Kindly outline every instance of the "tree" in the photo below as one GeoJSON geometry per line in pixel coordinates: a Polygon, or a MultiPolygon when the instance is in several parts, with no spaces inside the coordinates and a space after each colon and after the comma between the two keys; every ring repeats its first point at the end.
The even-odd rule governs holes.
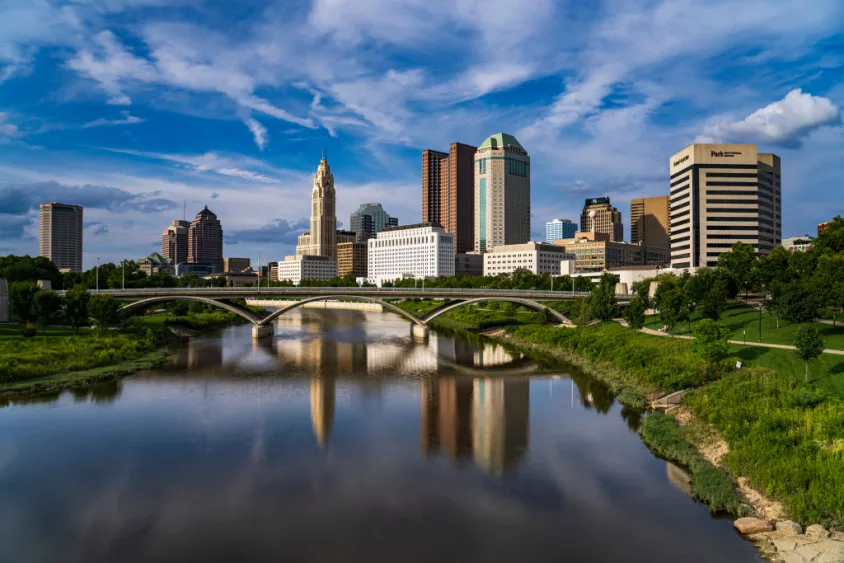
{"type": "Polygon", "coordinates": [[[833,310],[833,327],[836,323],[836,314],[844,308],[844,254],[827,254],[819,257],[815,274],[815,285],[819,290],[818,294],[823,305],[827,306],[833,310]]]}
{"type": "Polygon", "coordinates": [[[812,244],[813,249],[819,254],[825,254],[840,253],[844,252],[844,219],[839,215],[829,222],[827,226],[818,235],[818,236],[812,244]]]}
{"type": "Polygon", "coordinates": [[[808,382],[808,374],[809,362],[823,353],[824,343],[816,329],[810,326],[803,326],[798,329],[794,344],[796,348],[795,352],[800,359],[804,361],[805,369],[805,381],[808,382]]]}
{"type": "Polygon", "coordinates": [[[53,262],[45,257],[37,257],[9,255],[5,257],[0,257],[0,278],[6,278],[10,284],[21,281],[37,282],[39,280],[49,280],[53,287],[61,287],[62,276],[53,262]]]}
{"type": "Polygon", "coordinates": [[[107,331],[109,326],[116,323],[121,306],[119,302],[109,295],[96,295],[90,300],[89,307],[89,313],[103,334],[107,331]]]}
{"type": "Polygon", "coordinates": [[[756,258],[755,250],[751,245],[740,242],[735,242],[730,251],[720,255],[718,261],[718,268],[727,272],[736,282],[740,290],[744,290],[745,294],[752,289],[753,281],[752,272],[756,258]]]}
{"type": "Polygon", "coordinates": [[[727,304],[728,292],[725,282],[721,279],[715,279],[703,296],[701,303],[703,316],[709,319],[717,321],[720,317],[727,304]]]}
{"type": "Polygon", "coordinates": [[[66,291],[64,302],[64,316],[73,328],[75,333],[78,333],[79,328],[88,322],[88,308],[90,296],[83,286],[78,285],[66,291]]]}
{"type": "Polygon", "coordinates": [[[798,280],[794,282],[783,284],[780,288],[780,294],[779,301],[781,305],[782,317],[791,322],[798,323],[812,322],[816,316],[817,310],[816,295],[809,286],[808,282],[798,280]]]}
{"type": "Polygon", "coordinates": [[[663,292],[659,296],[658,306],[660,311],[660,316],[662,320],[668,327],[670,332],[680,321],[685,320],[684,312],[685,306],[683,292],[679,287],[675,287],[667,291],[663,292]]]}
{"type": "Polygon", "coordinates": [[[589,303],[585,297],[578,297],[574,302],[571,311],[572,320],[577,327],[584,327],[591,321],[591,317],[589,303]]]}
{"type": "Polygon", "coordinates": [[[9,301],[11,312],[20,323],[25,325],[33,322],[37,319],[34,304],[36,295],[40,290],[34,282],[21,281],[11,283],[9,290],[9,301]]]}
{"type": "Polygon", "coordinates": [[[597,318],[603,322],[611,320],[614,317],[617,305],[617,301],[615,295],[615,286],[617,277],[610,274],[604,274],[597,285],[593,290],[589,300],[589,304],[591,316],[597,318]]]}
{"type": "Polygon", "coordinates": [[[58,294],[53,291],[39,291],[35,294],[33,306],[35,315],[42,330],[46,332],[47,327],[54,321],[61,308],[61,299],[58,294]]]}
{"type": "Polygon", "coordinates": [[[728,341],[731,331],[722,323],[709,319],[703,319],[696,326],[694,332],[693,350],[695,354],[707,361],[707,373],[711,373],[711,365],[727,356],[729,349],[729,345],[728,341]]]}
{"type": "Polygon", "coordinates": [[[771,253],[762,256],[755,262],[752,274],[755,283],[769,291],[773,283],[786,281],[788,276],[790,253],[786,249],[781,246],[777,246],[771,253]]]}
{"type": "Polygon", "coordinates": [[[624,312],[624,318],[630,327],[636,330],[641,329],[645,323],[645,315],[646,305],[642,298],[636,295],[630,302],[624,312]]]}

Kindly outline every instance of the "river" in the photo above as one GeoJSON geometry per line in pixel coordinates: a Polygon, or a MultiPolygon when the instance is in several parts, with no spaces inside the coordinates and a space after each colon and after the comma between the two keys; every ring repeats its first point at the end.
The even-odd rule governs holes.
{"type": "Polygon", "coordinates": [[[434,333],[426,343],[412,342],[407,321],[389,313],[300,309],[278,319],[275,338],[253,343],[249,326],[237,326],[175,348],[175,365],[84,390],[15,401],[0,410],[0,560],[11,563],[392,561],[405,562],[756,561],[756,549],[733,532],[731,520],[716,518],[686,495],[682,472],[651,454],[638,437],[639,414],[621,407],[600,384],[566,367],[543,365],[494,345],[434,333]]]}

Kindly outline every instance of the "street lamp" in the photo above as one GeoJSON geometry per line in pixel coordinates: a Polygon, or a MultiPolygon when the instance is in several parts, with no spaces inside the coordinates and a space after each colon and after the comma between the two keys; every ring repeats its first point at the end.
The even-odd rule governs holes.
{"type": "Polygon", "coordinates": [[[99,293],[98,272],[99,266],[99,262],[100,258],[96,256],[96,293],[99,293]]]}
{"type": "Polygon", "coordinates": [[[122,288],[125,292],[125,264],[126,260],[124,259],[122,262],[122,288]]]}

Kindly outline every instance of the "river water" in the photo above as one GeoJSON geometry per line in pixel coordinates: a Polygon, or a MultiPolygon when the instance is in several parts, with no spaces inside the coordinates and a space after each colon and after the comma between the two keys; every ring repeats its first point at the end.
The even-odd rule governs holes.
{"type": "Polygon", "coordinates": [[[621,407],[600,384],[564,366],[547,366],[494,345],[434,333],[425,344],[411,341],[407,322],[387,313],[300,309],[280,318],[274,339],[253,343],[248,326],[234,327],[177,348],[175,365],[83,391],[17,401],[0,408],[0,560],[6,563],[391,561],[404,562],[539,562],[582,561],[725,562],[758,560],[754,547],[734,534],[730,520],[716,518],[686,495],[682,471],[653,456],[636,435],[640,414],[621,407]]]}

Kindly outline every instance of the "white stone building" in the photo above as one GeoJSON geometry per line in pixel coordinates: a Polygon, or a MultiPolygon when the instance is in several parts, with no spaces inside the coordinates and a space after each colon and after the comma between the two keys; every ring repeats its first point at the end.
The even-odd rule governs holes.
{"type": "Polygon", "coordinates": [[[574,255],[566,252],[565,247],[551,244],[536,242],[529,242],[524,244],[504,245],[497,246],[483,255],[483,275],[488,276],[493,276],[504,273],[508,274],[520,268],[528,270],[535,274],[547,273],[551,275],[561,275],[561,261],[574,260],[574,255]]]}
{"type": "Polygon", "coordinates": [[[377,233],[376,237],[368,241],[368,270],[367,280],[379,286],[384,282],[405,278],[428,278],[444,276],[453,276],[455,272],[455,238],[453,234],[445,233],[443,227],[432,224],[417,224],[397,227],[389,227],[377,233]]]}
{"type": "Polygon", "coordinates": [[[283,262],[278,262],[278,281],[290,281],[297,285],[303,280],[329,280],[337,276],[337,262],[324,256],[306,255],[302,256],[287,256],[283,262]]]}

